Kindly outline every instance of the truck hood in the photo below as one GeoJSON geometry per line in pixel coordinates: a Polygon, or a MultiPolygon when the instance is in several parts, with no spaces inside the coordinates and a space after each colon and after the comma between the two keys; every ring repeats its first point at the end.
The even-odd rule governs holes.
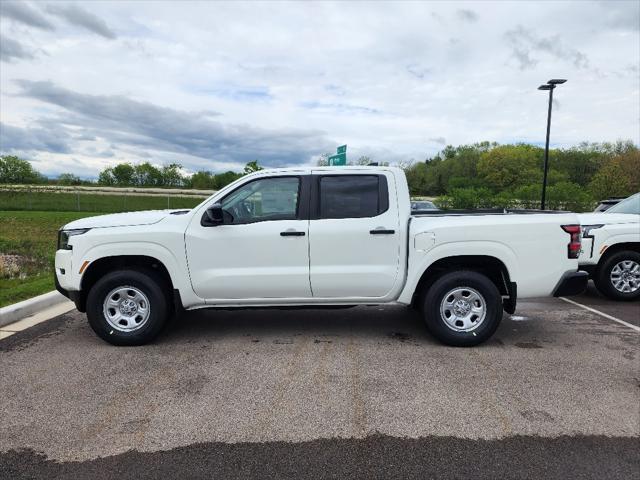
{"type": "Polygon", "coordinates": [[[595,225],[602,224],[606,225],[615,224],[638,223],[640,222],[640,216],[635,214],[596,212],[597,213],[589,213],[577,214],[581,225],[595,225]]]}
{"type": "Polygon", "coordinates": [[[185,210],[151,210],[147,211],[142,211],[104,215],[84,218],[66,224],[63,228],[68,229],[97,228],[147,225],[157,223],[169,215],[173,212],[180,212],[185,210]]]}

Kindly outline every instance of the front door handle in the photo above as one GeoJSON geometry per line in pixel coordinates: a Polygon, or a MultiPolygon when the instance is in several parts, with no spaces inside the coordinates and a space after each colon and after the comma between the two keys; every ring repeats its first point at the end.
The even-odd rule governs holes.
{"type": "Polygon", "coordinates": [[[389,229],[385,229],[380,228],[371,230],[370,231],[369,233],[373,235],[386,235],[395,234],[395,230],[389,229]]]}
{"type": "Polygon", "coordinates": [[[284,236],[282,237],[289,236],[305,236],[305,232],[301,231],[288,230],[286,231],[280,232],[280,236],[284,236]]]}

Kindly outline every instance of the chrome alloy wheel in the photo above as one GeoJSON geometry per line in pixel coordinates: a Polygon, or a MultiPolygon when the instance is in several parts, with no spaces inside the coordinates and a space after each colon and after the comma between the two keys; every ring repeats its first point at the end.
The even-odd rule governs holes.
{"type": "Polygon", "coordinates": [[[458,287],[448,292],[443,298],[440,307],[441,318],[449,328],[457,332],[469,332],[478,328],[483,322],[487,313],[487,306],[484,297],[475,289],[467,287],[458,287]]]}
{"type": "Polygon", "coordinates": [[[135,287],[129,286],[121,286],[112,290],[105,298],[103,305],[103,314],[109,325],[115,329],[122,332],[131,332],[139,329],[148,321],[150,314],[150,305],[147,297],[142,291],[135,287]]]}
{"type": "Polygon", "coordinates": [[[616,264],[611,271],[610,278],[611,283],[616,290],[623,293],[635,293],[640,287],[640,265],[636,262],[632,260],[623,260],[616,264]]]}

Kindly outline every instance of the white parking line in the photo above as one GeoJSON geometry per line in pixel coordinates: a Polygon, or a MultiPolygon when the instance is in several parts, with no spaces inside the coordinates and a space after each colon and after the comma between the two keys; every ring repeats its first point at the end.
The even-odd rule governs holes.
{"type": "Polygon", "coordinates": [[[595,309],[564,297],[559,297],[560,299],[572,304],[573,304],[586,310],[597,314],[603,317],[621,324],[630,328],[640,333],[640,327],[634,325],[617,318],[595,309]]]}

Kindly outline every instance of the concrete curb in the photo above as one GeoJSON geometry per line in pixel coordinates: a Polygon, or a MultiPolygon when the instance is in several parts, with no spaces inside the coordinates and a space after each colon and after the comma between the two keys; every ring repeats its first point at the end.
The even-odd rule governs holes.
{"type": "Polygon", "coordinates": [[[57,291],[51,291],[51,292],[34,297],[30,299],[0,308],[0,328],[23,319],[49,307],[68,301],[69,300],[57,291]]]}

